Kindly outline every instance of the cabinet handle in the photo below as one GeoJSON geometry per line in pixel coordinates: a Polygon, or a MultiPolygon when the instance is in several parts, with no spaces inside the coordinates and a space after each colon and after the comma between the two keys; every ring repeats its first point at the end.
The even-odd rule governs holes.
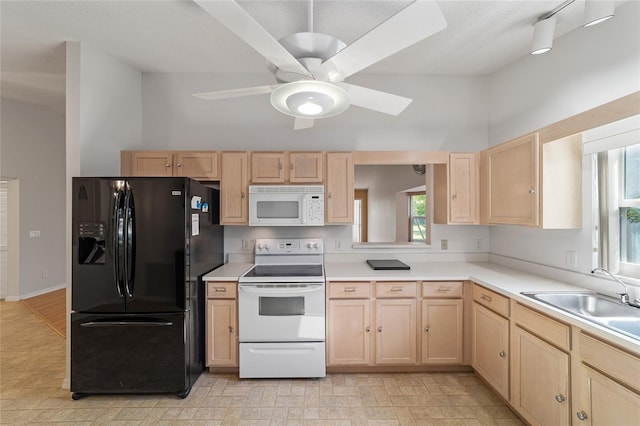
{"type": "Polygon", "coordinates": [[[535,189],[534,188],[530,188],[528,191],[529,194],[533,194],[535,193],[535,189]]]}
{"type": "Polygon", "coordinates": [[[500,351],[499,354],[499,356],[503,358],[506,357],[506,352],[504,351],[500,351]]]}
{"type": "Polygon", "coordinates": [[[165,167],[169,168],[167,167],[171,167],[171,163],[167,163],[166,162],[165,167]]]}
{"type": "Polygon", "coordinates": [[[556,401],[560,403],[564,402],[565,400],[566,399],[564,395],[560,394],[559,394],[555,396],[556,401]]]}
{"type": "Polygon", "coordinates": [[[245,197],[245,193],[243,192],[241,192],[241,198],[244,199],[245,197]]]}
{"type": "Polygon", "coordinates": [[[232,333],[234,332],[234,327],[230,326],[229,327],[229,332],[232,333]]]}
{"type": "Polygon", "coordinates": [[[482,294],[481,299],[486,300],[484,301],[491,302],[492,300],[492,298],[491,297],[484,294],[482,294]]]}
{"type": "Polygon", "coordinates": [[[332,198],[332,194],[330,192],[327,194],[327,198],[331,199],[332,198]]]}
{"type": "Polygon", "coordinates": [[[457,198],[457,194],[452,194],[452,197],[450,197],[454,200],[458,199],[457,198]]]}
{"type": "Polygon", "coordinates": [[[182,167],[182,164],[181,163],[177,163],[176,166],[177,167],[182,167]]]}
{"type": "Polygon", "coordinates": [[[426,326],[424,331],[427,332],[429,332],[430,326],[428,325],[426,326]]]}
{"type": "Polygon", "coordinates": [[[403,288],[401,287],[393,287],[389,290],[392,292],[402,292],[403,290],[403,288]]]}
{"type": "Polygon", "coordinates": [[[347,293],[352,293],[356,291],[355,287],[345,287],[343,291],[347,293]]]}
{"type": "Polygon", "coordinates": [[[367,326],[365,330],[366,332],[370,332],[371,331],[371,327],[369,326],[367,326]]]}
{"type": "Polygon", "coordinates": [[[449,287],[440,287],[436,290],[439,292],[447,292],[451,291],[451,288],[449,287]]]}
{"type": "Polygon", "coordinates": [[[290,170],[294,170],[294,165],[292,162],[290,165],[290,170]]]}
{"type": "Polygon", "coordinates": [[[382,328],[380,325],[377,329],[378,332],[382,332],[382,328]]]}
{"type": "Polygon", "coordinates": [[[281,161],[279,161],[278,164],[278,169],[281,170],[283,169],[283,166],[281,161]]]}
{"type": "Polygon", "coordinates": [[[227,291],[226,288],[222,287],[215,287],[215,292],[225,292],[227,291]]]}
{"type": "Polygon", "coordinates": [[[583,421],[587,419],[588,418],[587,414],[583,411],[582,410],[578,412],[577,411],[576,416],[577,416],[579,420],[583,421]]]}

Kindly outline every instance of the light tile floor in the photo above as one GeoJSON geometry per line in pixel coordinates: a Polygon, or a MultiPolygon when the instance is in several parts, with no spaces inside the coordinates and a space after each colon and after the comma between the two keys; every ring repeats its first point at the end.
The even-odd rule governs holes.
{"type": "Polygon", "coordinates": [[[188,397],[183,400],[171,395],[149,396],[92,396],[73,402],[68,390],[61,389],[65,373],[65,341],[18,302],[0,302],[0,424],[27,424],[38,423],[77,424],[162,425],[166,424],[227,425],[523,425],[507,406],[472,373],[342,374],[331,374],[323,379],[263,380],[239,380],[237,375],[203,374],[188,397]]]}

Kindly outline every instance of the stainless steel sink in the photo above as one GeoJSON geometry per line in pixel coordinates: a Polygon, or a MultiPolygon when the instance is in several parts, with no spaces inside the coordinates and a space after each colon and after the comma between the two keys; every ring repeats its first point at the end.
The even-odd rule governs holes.
{"type": "Polygon", "coordinates": [[[633,307],[622,303],[616,299],[596,293],[584,292],[522,292],[523,295],[555,307],[624,334],[640,340],[640,308],[633,307]]]}

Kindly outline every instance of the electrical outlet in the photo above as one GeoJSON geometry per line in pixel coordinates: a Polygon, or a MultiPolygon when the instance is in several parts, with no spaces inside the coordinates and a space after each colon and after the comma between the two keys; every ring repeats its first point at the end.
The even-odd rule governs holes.
{"type": "Polygon", "coordinates": [[[250,240],[244,240],[243,238],[242,243],[242,250],[245,251],[249,251],[250,249],[251,244],[250,240]]]}
{"type": "Polygon", "coordinates": [[[42,270],[42,278],[44,279],[48,278],[48,270],[42,270]]]}
{"type": "Polygon", "coordinates": [[[566,265],[571,268],[573,269],[577,269],[578,265],[577,256],[577,252],[572,250],[568,250],[565,252],[566,260],[566,265]]]}
{"type": "Polygon", "coordinates": [[[482,239],[476,239],[476,249],[482,249],[482,239]]]}
{"type": "Polygon", "coordinates": [[[29,237],[32,238],[37,238],[41,236],[41,231],[39,230],[32,230],[34,231],[29,231],[29,237]]]}
{"type": "Polygon", "coordinates": [[[441,250],[447,250],[448,248],[448,240],[446,239],[442,239],[441,242],[441,250]]]}
{"type": "Polygon", "coordinates": [[[338,250],[336,251],[341,250],[341,241],[339,240],[335,240],[335,249],[338,250]]]}

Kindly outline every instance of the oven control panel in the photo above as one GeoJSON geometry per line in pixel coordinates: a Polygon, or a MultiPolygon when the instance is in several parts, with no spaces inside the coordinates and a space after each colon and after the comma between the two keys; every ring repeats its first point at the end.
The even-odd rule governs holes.
{"type": "Polygon", "coordinates": [[[255,255],[295,255],[318,254],[323,254],[323,240],[310,238],[298,239],[257,239],[255,246],[255,255]]]}

